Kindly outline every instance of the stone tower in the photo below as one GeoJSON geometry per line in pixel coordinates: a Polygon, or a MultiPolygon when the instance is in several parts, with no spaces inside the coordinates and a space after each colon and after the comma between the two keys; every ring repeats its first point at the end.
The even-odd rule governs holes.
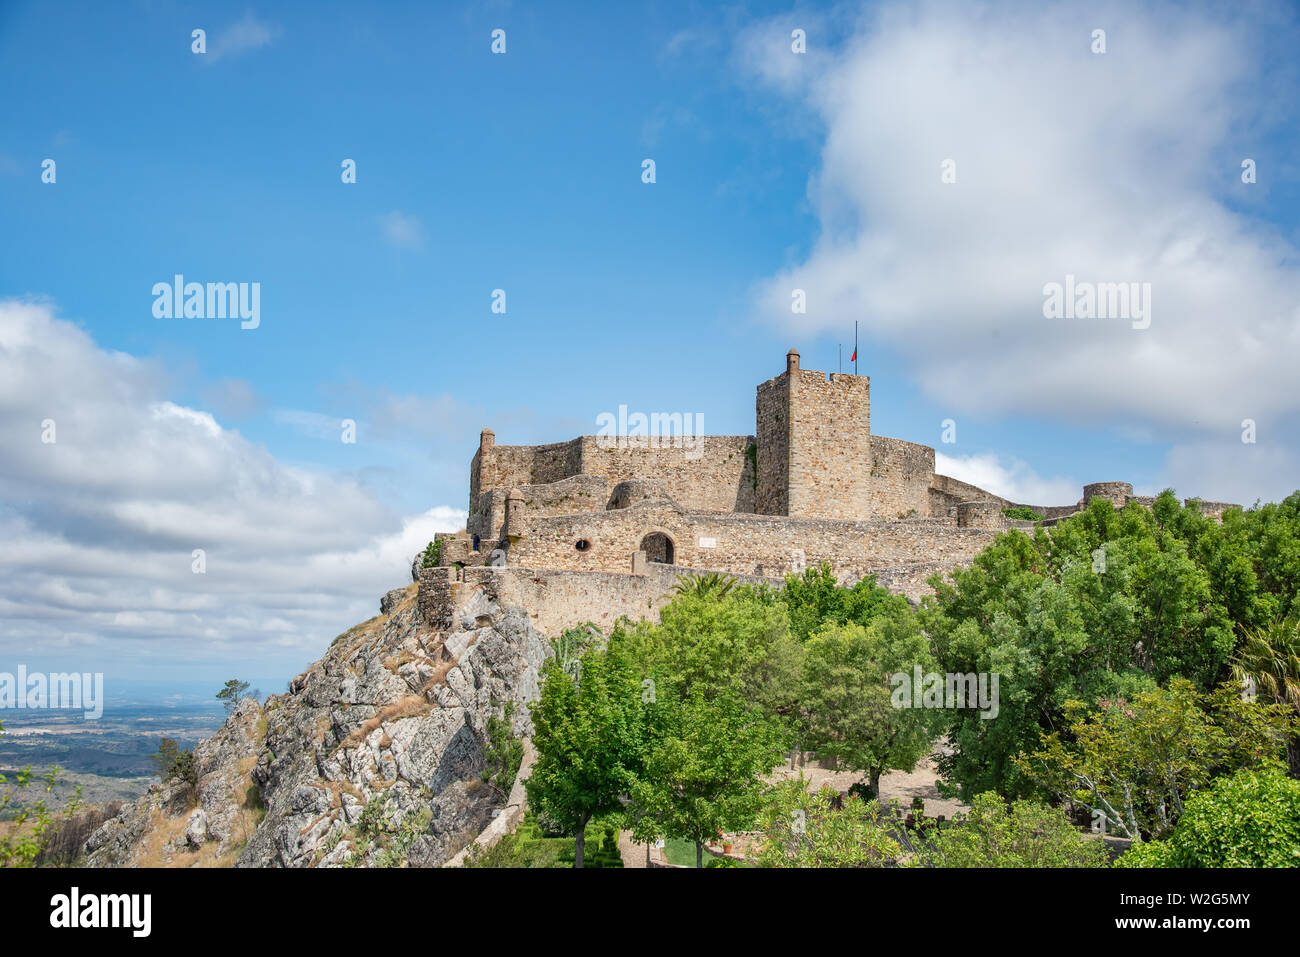
{"type": "Polygon", "coordinates": [[[830,374],[800,368],[798,351],[790,349],[784,373],[759,385],[756,397],[757,476],[756,512],[761,514],[829,518],[853,518],[870,514],[873,461],[870,427],[869,378],[848,374],[830,374]]]}

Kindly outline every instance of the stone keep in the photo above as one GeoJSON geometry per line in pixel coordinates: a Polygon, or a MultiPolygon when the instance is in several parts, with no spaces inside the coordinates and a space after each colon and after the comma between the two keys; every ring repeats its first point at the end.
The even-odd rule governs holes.
{"type": "Polygon", "coordinates": [[[800,369],[800,354],[792,348],[786,356],[786,372],[758,386],[756,398],[757,462],[756,512],[760,514],[824,518],[866,517],[874,512],[872,485],[874,464],[870,419],[869,377],[846,374],[830,374],[800,369]]]}

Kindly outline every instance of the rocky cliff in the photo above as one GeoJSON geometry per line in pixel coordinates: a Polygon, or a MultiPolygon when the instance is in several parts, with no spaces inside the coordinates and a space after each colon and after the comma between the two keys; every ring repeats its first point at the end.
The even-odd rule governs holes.
{"type": "Polygon", "coordinates": [[[483,781],[487,722],[513,702],[513,733],[523,738],[532,731],[527,705],[538,696],[538,670],[551,650],[520,609],[504,607],[478,594],[447,629],[434,630],[419,617],[414,585],[384,595],[379,616],[337,637],[324,657],[263,705],[243,700],[218,732],[195,747],[197,786],[172,781],[157,785],[90,836],[86,863],[97,866],[432,866],[446,862],[474,839],[506,803],[506,795],[483,781]]]}

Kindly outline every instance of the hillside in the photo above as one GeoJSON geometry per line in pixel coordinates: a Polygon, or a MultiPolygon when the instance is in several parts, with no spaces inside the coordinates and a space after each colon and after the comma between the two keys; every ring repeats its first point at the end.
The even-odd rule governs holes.
{"type": "Polygon", "coordinates": [[[521,611],[487,602],[447,630],[436,631],[419,620],[413,585],[384,595],[380,615],[338,636],[320,660],[291,682],[289,693],[271,696],[263,706],[248,698],[240,703],[218,732],[196,746],[197,794],[178,781],[158,784],[95,832],[87,843],[89,866],[228,866],[267,867],[438,865],[453,857],[492,820],[505,798],[481,779],[488,716],[502,716],[508,702],[514,702],[512,731],[519,736],[531,733],[527,704],[538,696],[538,669],[552,650],[521,611]]]}

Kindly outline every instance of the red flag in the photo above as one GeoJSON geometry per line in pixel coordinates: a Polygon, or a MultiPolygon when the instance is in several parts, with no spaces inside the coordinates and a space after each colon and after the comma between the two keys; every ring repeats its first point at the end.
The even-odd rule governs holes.
{"type": "Polygon", "coordinates": [[[850,361],[856,361],[856,348],[855,348],[851,356],[850,361]]]}

